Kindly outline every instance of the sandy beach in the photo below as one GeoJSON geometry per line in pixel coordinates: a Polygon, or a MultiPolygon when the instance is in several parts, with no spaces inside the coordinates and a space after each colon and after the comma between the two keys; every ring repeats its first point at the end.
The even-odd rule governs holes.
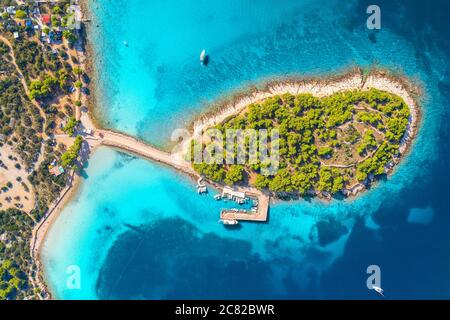
{"type": "MultiPolygon", "coordinates": [[[[77,173],[75,169],[71,171],[68,185],[64,188],[59,196],[38,224],[32,229],[32,237],[30,243],[30,252],[33,259],[35,259],[38,271],[34,280],[47,295],[45,298],[51,299],[51,294],[46,285],[40,255],[45,238],[54,223],[57,219],[64,208],[73,198],[76,194],[80,185],[81,177],[77,173]]],[[[91,154],[99,145],[96,140],[87,140],[87,145],[91,154]]]]}

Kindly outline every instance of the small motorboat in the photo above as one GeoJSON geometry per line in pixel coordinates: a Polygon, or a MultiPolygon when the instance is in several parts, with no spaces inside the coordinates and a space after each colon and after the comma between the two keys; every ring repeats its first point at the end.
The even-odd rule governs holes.
{"type": "Polygon", "coordinates": [[[127,47],[129,47],[129,45],[127,41],[123,41],[123,44],[127,47]]]}
{"type": "Polygon", "coordinates": [[[207,187],[205,186],[200,186],[202,187],[198,187],[197,190],[198,194],[201,194],[208,193],[207,187]]]}
{"type": "Polygon", "coordinates": [[[384,297],[384,290],[380,287],[376,286],[372,286],[372,289],[376,291],[377,293],[383,297],[384,297]]]}
{"type": "Polygon", "coordinates": [[[237,220],[233,219],[221,219],[220,222],[225,225],[237,225],[239,222],[237,220]]]}
{"type": "Polygon", "coordinates": [[[203,182],[203,177],[200,177],[197,181],[197,186],[200,187],[206,187],[206,186],[203,182]]]}
{"type": "Polygon", "coordinates": [[[216,194],[214,197],[215,200],[218,201],[222,199],[222,198],[221,194],[216,194]]]}
{"type": "Polygon", "coordinates": [[[200,63],[205,66],[208,64],[208,55],[207,57],[205,49],[203,49],[200,55],[200,63]]]}

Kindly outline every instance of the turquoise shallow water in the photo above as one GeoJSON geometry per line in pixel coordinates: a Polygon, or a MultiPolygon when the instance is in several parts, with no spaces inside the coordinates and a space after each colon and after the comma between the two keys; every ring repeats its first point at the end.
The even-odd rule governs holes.
{"type": "Polygon", "coordinates": [[[436,7],[410,1],[382,1],[382,30],[373,34],[365,28],[367,2],[303,1],[230,1],[119,1],[91,0],[94,12],[92,37],[97,55],[96,61],[98,81],[102,94],[98,93],[99,111],[109,126],[141,137],[157,145],[165,144],[174,128],[182,126],[210,101],[263,79],[291,74],[326,74],[356,64],[364,66],[374,64],[400,71],[422,84],[424,90],[422,126],[411,152],[393,175],[354,201],[277,203],[271,207],[269,224],[243,223],[239,230],[227,230],[216,222],[221,204],[208,197],[198,197],[191,181],[167,168],[104,148],[95,153],[86,170],[86,178],[77,197],[63,212],[49,234],[43,249],[43,260],[49,282],[58,298],[349,298],[376,298],[366,287],[366,267],[371,264],[381,265],[383,289],[393,298],[449,298],[450,235],[448,165],[448,107],[450,92],[447,61],[449,57],[448,25],[440,19],[443,3],[436,7]],[[68,265],[79,265],[83,283],[80,290],[69,290],[66,285],[68,265]],[[197,56],[204,47],[211,56],[209,67],[201,69],[197,56]]]}

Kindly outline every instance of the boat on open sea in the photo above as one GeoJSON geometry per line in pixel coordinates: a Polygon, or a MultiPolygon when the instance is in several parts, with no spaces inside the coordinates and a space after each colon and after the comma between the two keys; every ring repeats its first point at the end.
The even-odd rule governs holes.
{"type": "Polygon", "coordinates": [[[203,49],[200,55],[200,63],[203,65],[207,65],[208,59],[208,55],[207,57],[205,49],[203,49]]]}
{"type": "Polygon", "coordinates": [[[380,296],[384,297],[384,290],[380,287],[372,285],[374,286],[372,286],[373,290],[375,290],[380,296]]]}

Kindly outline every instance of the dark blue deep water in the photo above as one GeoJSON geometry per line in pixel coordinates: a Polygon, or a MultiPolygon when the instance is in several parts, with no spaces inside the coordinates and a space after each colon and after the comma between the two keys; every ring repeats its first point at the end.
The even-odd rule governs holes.
{"type": "Polygon", "coordinates": [[[375,264],[381,267],[381,283],[388,299],[450,299],[450,145],[449,141],[450,109],[450,26],[448,1],[377,1],[382,13],[382,30],[372,32],[366,28],[366,8],[372,1],[145,1],[92,1],[94,23],[99,25],[92,35],[96,42],[99,85],[103,90],[98,95],[99,111],[107,125],[141,137],[155,144],[164,144],[174,128],[182,125],[208,102],[263,79],[294,74],[328,74],[356,65],[367,67],[376,65],[400,72],[420,84],[424,92],[421,102],[423,117],[418,136],[408,156],[390,177],[356,200],[325,203],[300,201],[273,205],[267,224],[243,224],[239,230],[228,230],[217,224],[218,204],[213,200],[197,196],[190,180],[166,168],[105,149],[99,150],[92,159],[79,194],[63,213],[49,234],[43,253],[47,277],[58,298],[118,299],[217,298],[244,298],[379,299],[366,288],[366,267],[375,264]],[[83,274],[82,289],[73,291],[65,288],[66,266],[73,264],[80,265],[83,274]],[[212,55],[208,70],[198,70],[198,52],[205,46],[212,55]],[[122,44],[125,39],[131,44],[129,52],[122,44]]]}

